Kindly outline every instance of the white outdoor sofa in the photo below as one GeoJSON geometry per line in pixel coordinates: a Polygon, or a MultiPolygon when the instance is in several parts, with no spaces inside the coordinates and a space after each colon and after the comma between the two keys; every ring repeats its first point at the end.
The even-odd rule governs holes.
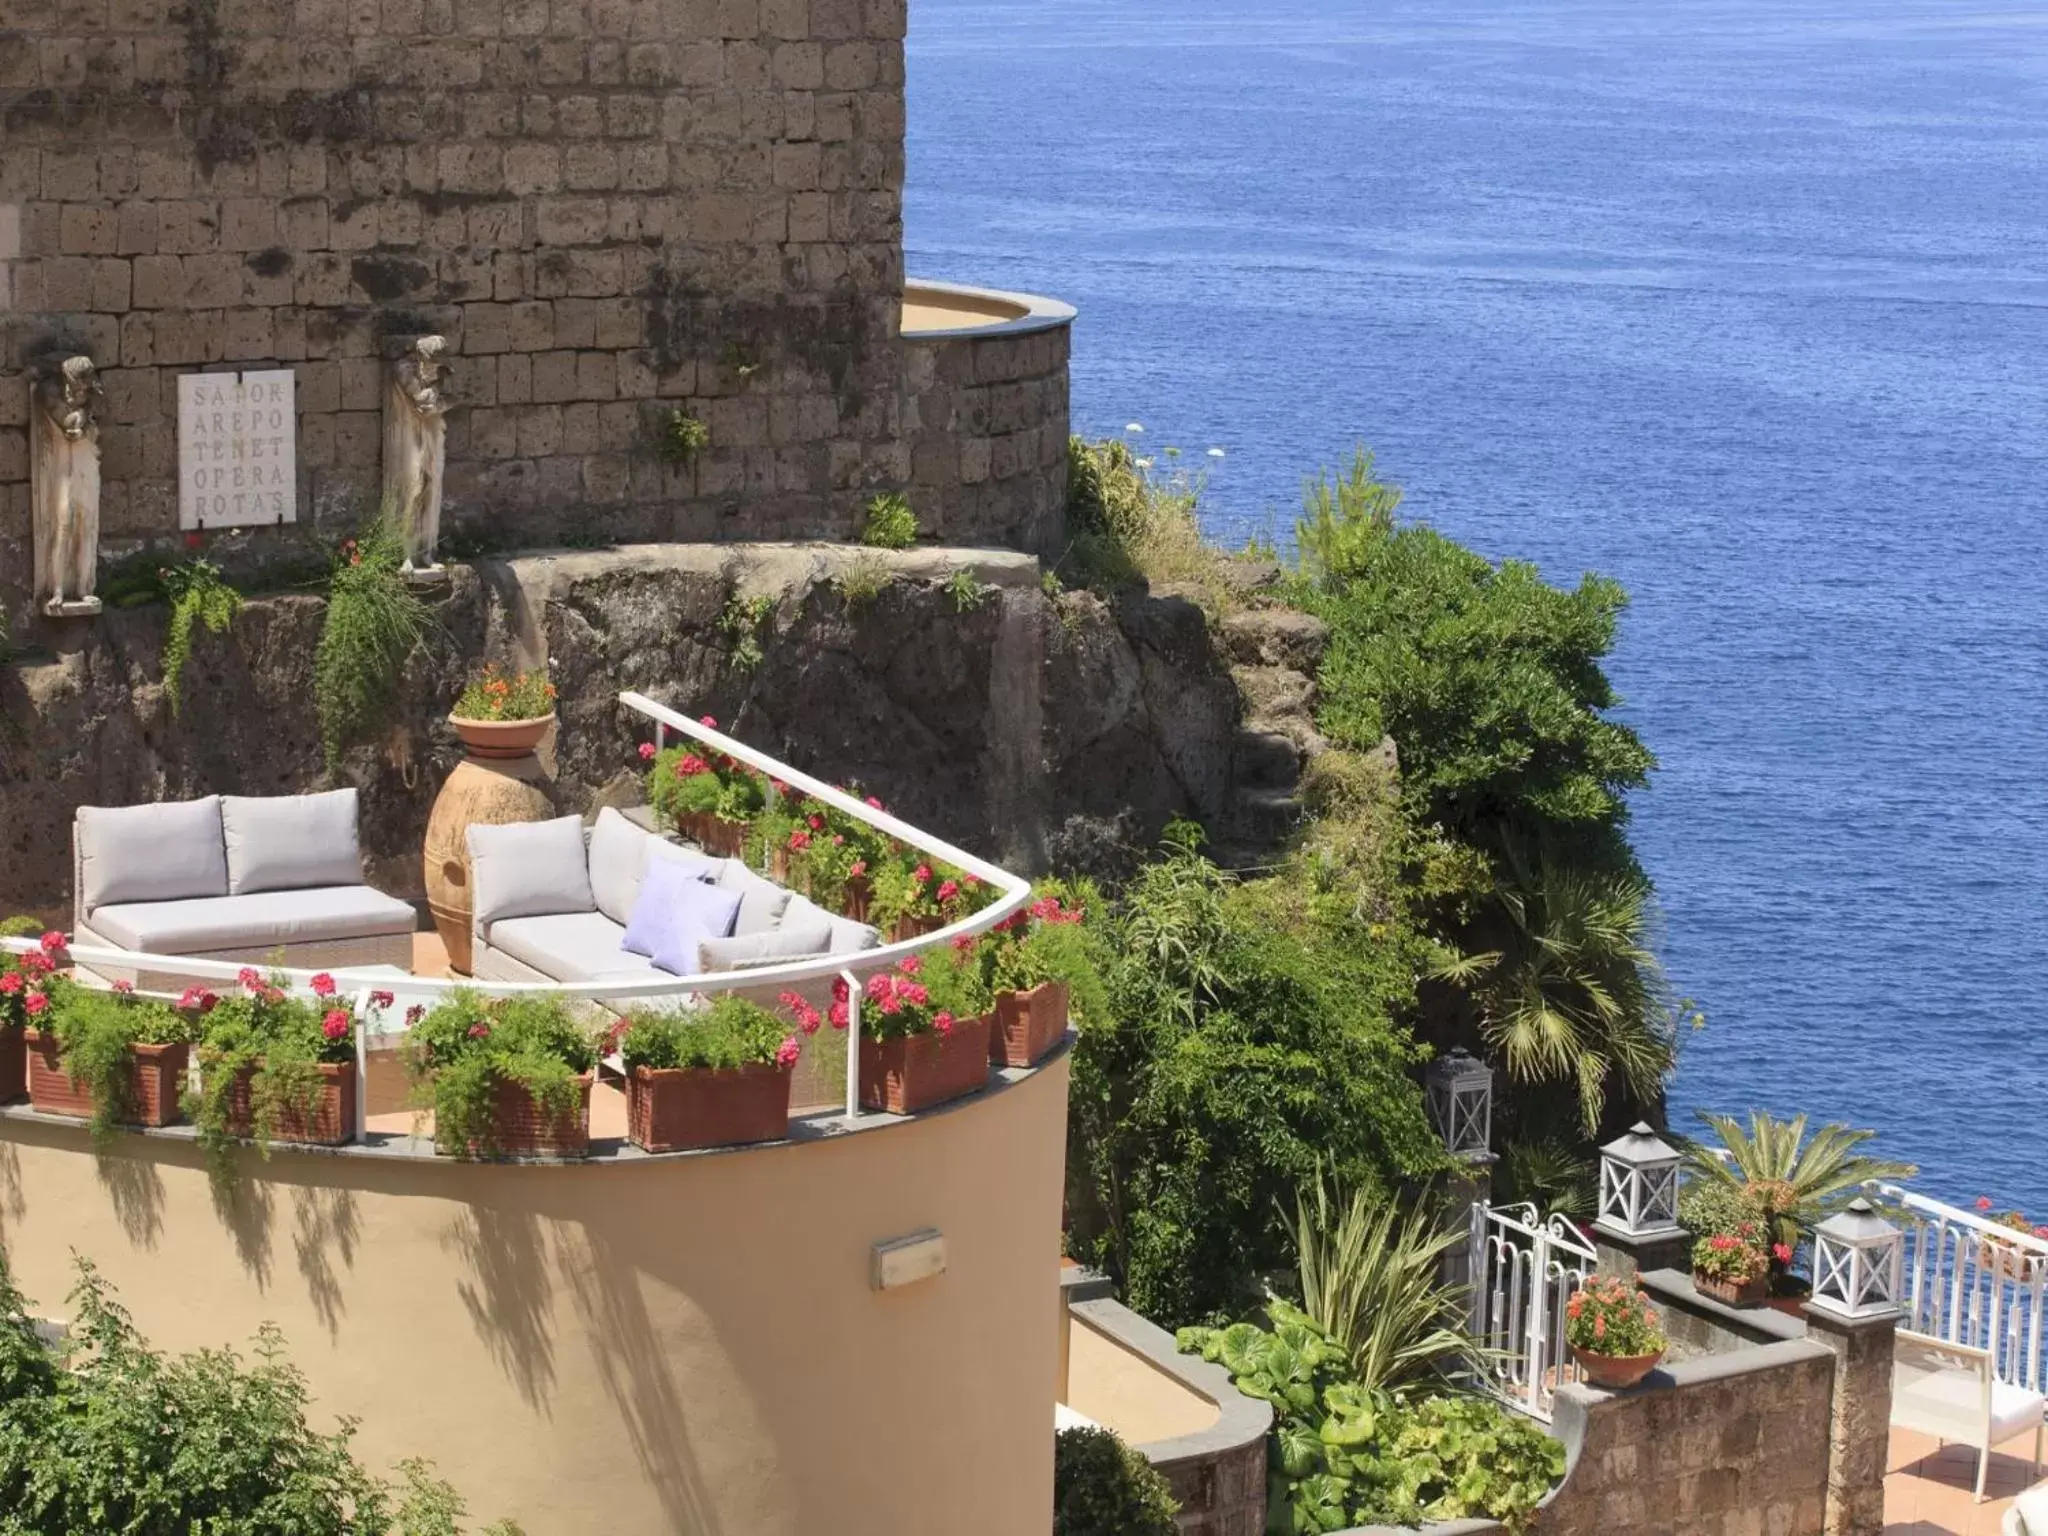
{"type": "Polygon", "coordinates": [[[1890,1424],[1934,1436],[1941,1441],[1970,1445],[1978,1450],[1977,1500],[1983,1501],[1990,1450],[2030,1430],[2033,1434],[2033,1466],[2036,1477],[2040,1471],[2044,1412],[2048,1412],[2048,1397],[2014,1384],[1996,1381],[1992,1352],[1901,1329],[1896,1331],[1890,1424]]]}
{"type": "MultiPolygon", "coordinates": [[[[351,788],[320,794],[277,797],[210,796],[191,801],[78,809],[74,823],[75,943],[163,956],[307,967],[386,965],[409,969],[417,917],[412,905],[371,888],[363,879],[358,839],[357,792],[351,788]]],[[[125,980],[147,990],[177,991],[191,979],[170,965],[128,968],[95,965],[90,969],[107,981],[125,980]]]]}
{"type": "MultiPolygon", "coordinates": [[[[639,979],[671,983],[678,975],[620,947],[650,859],[687,859],[715,866],[715,884],[740,896],[733,936],[703,942],[695,959],[702,974],[837,955],[852,956],[881,944],[877,929],[828,911],[749,869],[740,859],[718,860],[643,829],[609,806],[587,831],[576,816],[545,822],[468,828],[473,893],[472,974],[479,980],[591,983],[639,979]]],[[[633,1000],[617,998],[605,1006],[624,1013],[633,1000]]],[[[828,990],[828,981],[799,988],[807,994],[828,990]]],[[[772,1005],[773,995],[755,999],[772,1005]]]]}
{"type": "Polygon", "coordinates": [[[2039,1484],[2020,1493],[2002,1517],[2001,1536],[2048,1536],[2048,1484],[2039,1484]]]}

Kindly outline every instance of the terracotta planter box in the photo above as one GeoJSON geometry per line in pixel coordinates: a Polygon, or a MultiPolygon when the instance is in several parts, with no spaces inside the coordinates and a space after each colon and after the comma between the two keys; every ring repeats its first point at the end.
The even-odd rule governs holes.
{"type": "Polygon", "coordinates": [[[891,943],[902,942],[929,934],[945,926],[945,919],[938,916],[906,916],[897,919],[891,927],[888,937],[891,943]]]}
{"type": "Polygon", "coordinates": [[[787,1136],[793,1069],[770,1064],[755,1064],[732,1070],[634,1068],[627,1084],[629,1138],[634,1145],[653,1153],[781,1140],[787,1136]]]}
{"type": "Polygon", "coordinates": [[[1627,1389],[1636,1385],[1664,1358],[1664,1350],[1644,1355],[1625,1357],[1597,1354],[1573,1344],[1572,1352],[1587,1380],[1596,1386],[1613,1390],[1627,1389]]]}
{"type": "Polygon", "coordinates": [[[1065,982],[1048,982],[1026,992],[1009,991],[997,993],[990,1037],[990,1060],[1001,1067],[1033,1067],[1060,1043],[1068,1026],[1069,988],[1065,982]]]}
{"type": "Polygon", "coordinates": [[[482,759],[505,760],[526,756],[533,752],[553,722],[555,716],[551,714],[536,719],[495,721],[473,719],[451,715],[449,721],[470,756],[482,759]]]}
{"type": "MultiPolygon", "coordinates": [[[[537,1157],[571,1159],[588,1156],[592,1073],[580,1074],[578,1107],[564,1116],[547,1114],[521,1083],[499,1078],[494,1089],[493,1122],[496,1132],[495,1157],[537,1157]]],[[[441,1141],[437,1131],[437,1152],[452,1156],[454,1150],[441,1141]]],[[[484,1149],[473,1144],[468,1150],[471,1156],[484,1156],[484,1149]]]]}
{"type": "Polygon", "coordinates": [[[866,876],[851,877],[845,882],[839,905],[842,915],[857,922],[867,922],[872,891],[871,883],[866,876]]]}
{"type": "MultiPolygon", "coordinates": [[[[187,1065],[189,1047],[183,1042],[163,1045],[138,1044],[130,1048],[134,1062],[128,1095],[134,1118],[124,1122],[155,1128],[178,1123],[182,1082],[187,1065]]],[[[40,1113],[89,1119],[95,1110],[91,1088],[70,1078],[62,1068],[60,1050],[56,1038],[32,1029],[24,1032],[31,1104],[40,1113]]]]}
{"type": "Polygon", "coordinates": [[[865,1107],[897,1114],[911,1114],[983,1089],[989,1076],[988,1017],[957,1023],[950,1036],[922,1035],[878,1041],[863,1037],[859,1043],[860,1100],[865,1107]]]}
{"type": "Polygon", "coordinates": [[[1694,1287],[1700,1294],[1711,1297],[1731,1307],[1746,1308],[1761,1305],[1768,1299],[1770,1283],[1768,1273],[1742,1283],[1713,1278],[1696,1270],[1692,1276],[1694,1287]]]}
{"type": "Polygon", "coordinates": [[[2021,1286],[2031,1286],[2048,1268],[2048,1258],[2029,1252],[2023,1252],[2016,1245],[1990,1240],[1980,1244],[1979,1263],[1995,1277],[2012,1279],[2021,1286]]]}
{"type": "Polygon", "coordinates": [[[26,1032],[18,1027],[0,1028],[0,1103],[14,1102],[28,1096],[26,1032]]]}
{"type": "Polygon", "coordinates": [[[691,812],[678,815],[678,827],[683,836],[695,843],[708,855],[715,857],[740,858],[744,853],[747,829],[744,824],[726,821],[709,812],[691,812]]]}
{"type": "MultiPolygon", "coordinates": [[[[322,1083],[310,1117],[299,1102],[291,1100],[280,1106],[272,1138],[276,1141],[329,1146],[344,1145],[354,1140],[359,1079],[355,1061],[317,1064],[322,1083]]],[[[256,1069],[252,1065],[239,1071],[227,1105],[229,1134],[246,1138],[255,1136],[251,1083],[256,1069]]]]}

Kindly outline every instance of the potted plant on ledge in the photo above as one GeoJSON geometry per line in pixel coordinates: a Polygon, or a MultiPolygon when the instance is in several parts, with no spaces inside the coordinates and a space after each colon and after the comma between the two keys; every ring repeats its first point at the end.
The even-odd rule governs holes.
{"type": "MultiPolygon", "coordinates": [[[[52,956],[63,952],[64,936],[58,932],[42,933],[40,948],[22,954],[0,953],[0,1103],[12,1102],[28,1095],[26,1035],[30,1020],[25,1001],[30,992],[40,992],[42,980],[57,969],[52,956]]],[[[0,923],[0,937],[24,938],[37,933],[41,925],[34,918],[18,917],[0,923]]]]}
{"type": "MultiPolygon", "coordinates": [[[[1995,1232],[1984,1235],[1979,1248],[1979,1262],[1996,1277],[2010,1278],[2022,1286],[2031,1286],[2048,1268],[2048,1253],[2008,1240],[1995,1232]]],[[[2048,1240],[2048,1226],[2031,1223],[2018,1208],[1993,1217],[1993,1203],[1989,1197],[1979,1197],[1976,1203],[1977,1210],[1999,1226],[2027,1236],[2048,1240]]]]}
{"type": "Polygon", "coordinates": [[[1669,1343],[1643,1293],[1631,1282],[1611,1277],[1596,1277],[1585,1282],[1567,1301],[1566,1339],[1587,1379],[1599,1388],[1624,1389],[1637,1385],[1662,1359],[1669,1343]]]}
{"type": "Polygon", "coordinates": [[[1084,908],[1065,905],[1057,895],[1046,895],[977,940],[967,940],[969,964],[976,965],[992,1003],[991,1058],[997,1065],[1018,1068],[1034,1066],[1058,1045],[1066,1031],[1074,989],[1095,987],[1099,969],[1091,954],[1092,938],[1083,928],[1084,908]]]}
{"type": "Polygon", "coordinates": [[[87,1119],[95,1136],[105,1136],[119,1123],[156,1127],[176,1123],[188,1053],[188,1022],[169,1003],[135,996],[126,982],[116,983],[111,991],[85,987],[61,975],[43,974],[39,986],[25,990],[21,1003],[31,1023],[25,1034],[31,1106],[46,1114],[87,1119]]]}
{"type": "Polygon", "coordinates": [[[487,998],[464,988],[451,993],[412,1028],[404,1054],[417,1108],[433,1111],[437,1152],[462,1158],[536,1157],[579,1158],[588,1154],[590,1088],[597,1055],[594,1033],[579,1024],[559,998],[546,997],[487,998]]]}
{"type": "MultiPolygon", "coordinates": [[[[730,994],[718,996],[703,1012],[660,1011],[632,1013],[619,1029],[619,1050],[627,1075],[629,1139],[644,1151],[664,1152],[778,1140],[787,1136],[792,1074],[802,1048],[788,1023],[754,1002],[730,994]]],[[[797,1022],[811,1033],[818,1028],[819,1014],[793,994],[784,995],[803,1007],[797,1022]]]]}
{"type": "MultiPolygon", "coordinates": [[[[659,751],[650,744],[641,745],[641,757],[648,763],[647,802],[659,814],[671,819],[683,835],[713,857],[742,857],[750,826],[767,805],[762,780],[743,765],[694,741],[686,741],[659,751]]],[[[717,720],[705,715],[701,722],[715,730],[717,720]]]]}
{"type": "Polygon", "coordinates": [[[1760,1226],[1753,1222],[1741,1222],[1733,1229],[1707,1233],[1696,1240],[1691,1253],[1694,1287],[1700,1292],[1734,1308],[1762,1305],[1769,1296],[1771,1255],[1764,1245],[1760,1226]]]}
{"type": "MultiPolygon", "coordinates": [[[[893,970],[870,974],[863,987],[859,1071],[861,1101],[866,1107],[898,1114],[914,1113],[985,1088],[989,1073],[988,1018],[954,1011],[968,1006],[963,971],[952,966],[935,967],[927,984],[921,958],[909,955],[893,970]]],[[[835,999],[844,1004],[845,982],[834,983],[835,999]]],[[[833,1023],[840,1025],[844,1017],[835,1005],[833,1023]]]]}
{"type": "Polygon", "coordinates": [[[472,757],[507,761],[533,753],[554,719],[556,690],[543,671],[504,674],[494,664],[486,666],[472,678],[452,710],[448,721],[472,757]]]}

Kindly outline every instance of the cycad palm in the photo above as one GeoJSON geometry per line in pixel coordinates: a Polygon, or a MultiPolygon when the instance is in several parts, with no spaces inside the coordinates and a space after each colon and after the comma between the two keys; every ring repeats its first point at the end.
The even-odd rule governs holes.
{"type": "Polygon", "coordinates": [[[1777,1240],[1796,1244],[1800,1227],[1808,1228],[1854,1198],[1866,1181],[1908,1178],[1917,1172],[1915,1165],[1868,1156],[1856,1150],[1876,1133],[1839,1123],[1821,1125],[1808,1140],[1804,1113],[1783,1121],[1760,1111],[1751,1111],[1747,1130],[1732,1116],[1702,1113],[1701,1118],[1715,1133],[1729,1156],[1724,1159],[1701,1143],[1689,1143],[1685,1149],[1692,1178],[1724,1183],[1739,1190],[1756,1185],[1789,1185],[1790,1205],[1782,1210],[1773,1201],[1771,1211],[1777,1240]]]}

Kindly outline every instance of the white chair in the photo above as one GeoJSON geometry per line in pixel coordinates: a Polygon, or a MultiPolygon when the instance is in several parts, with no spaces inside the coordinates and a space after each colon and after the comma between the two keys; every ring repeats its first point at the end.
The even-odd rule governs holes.
{"type": "Polygon", "coordinates": [[[2004,1514],[2001,1528],[2002,1536],[2048,1536],[2048,1484],[2042,1484],[2022,1492],[2004,1514]]]}
{"type": "MultiPolygon", "coordinates": [[[[1983,1502],[1991,1449],[2031,1429],[2034,1435],[2033,1470],[2039,1476],[2044,1412],[2048,1412],[2048,1397],[1996,1379],[1991,1352],[1901,1329],[1896,1334],[1891,1424],[1978,1449],[1977,1501],[1983,1502]]],[[[2040,1536],[2048,1536],[2048,1525],[2043,1525],[2040,1536]]]]}

